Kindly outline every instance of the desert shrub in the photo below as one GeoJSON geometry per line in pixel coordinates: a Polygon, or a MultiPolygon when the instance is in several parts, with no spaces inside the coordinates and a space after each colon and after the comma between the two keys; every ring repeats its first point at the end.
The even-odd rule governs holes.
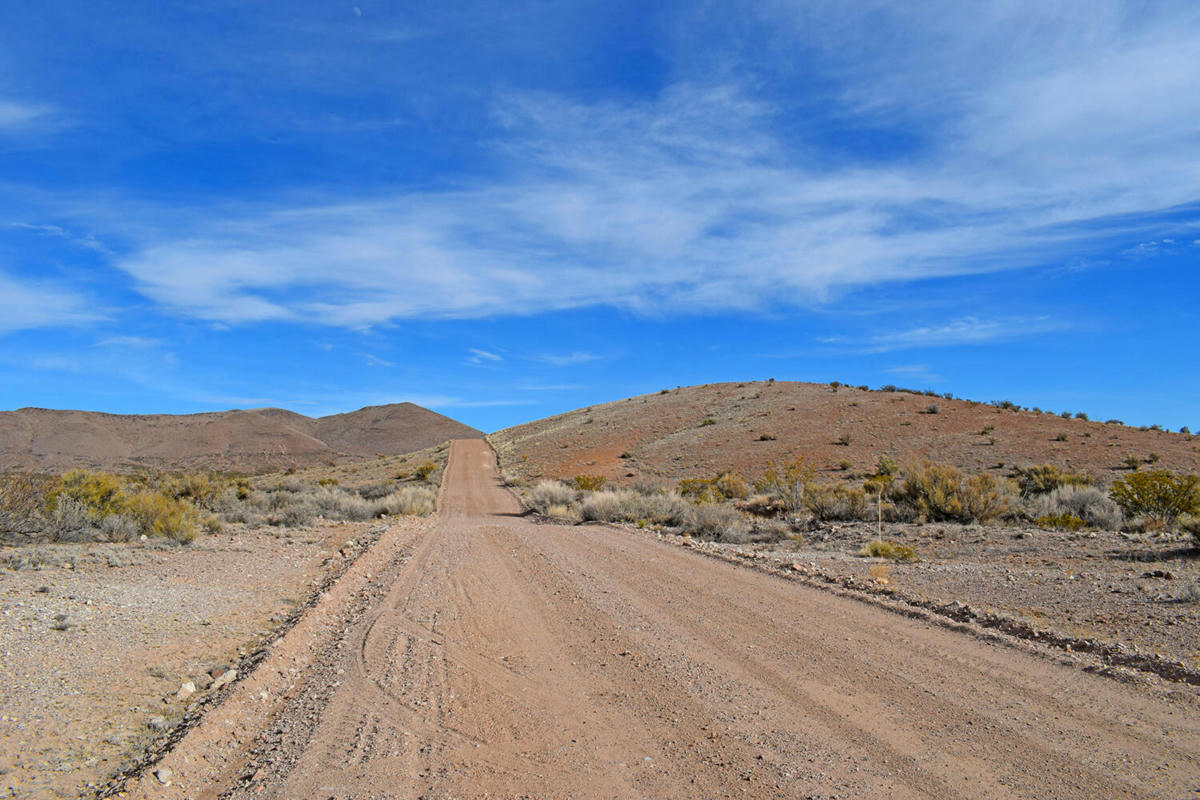
{"type": "Polygon", "coordinates": [[[127,515],[114,514],[103,517],[98,523],[97,538],[111,542],[125,542],[132,541],[140,535],[141,531],[137,520],[127,515]]]}
{"type": "Polygon", "coordinates": [[[1122,512],[1115,502],[1100,490],[1092,486],[1063,485],[1047,493],[1034,496],[1026,500],[1026,517],[1036,520],[1047,517],[1075,516],[1090,526],[1106,530],[1115,530],[1120,527],[1122,520],[1122,512]]]}
{"type": "Polygon", "coordinates": [[[552,505],[568,506],[577,500],[577,492],[574,488],[559,481],[542,480],[530,491],[528,501],[531,507],[540,513],[547,513],[547,509],[552,505]]]}
{"type": "Polygon", "coordinates": [[[1083,519],[1075,515],[1067,513],[1068,514],[1055,514],[1042,516],[1036,519],[1036,524],[1044,528],[1056,529],[1074,531],[1078,530],[1084,527],[1086,523],[1083,519]]]}
{"type": "Polygon", "coordinates": [[[774,441],[778,439],[778,435],[771,433],[761,433],[757,440],[758,441],[764,442],[769,441],[774,441]]]}
{"type": "Polygon", "coordinates": [[[1110,496],[1129,515],[1143,515],[1155,524],[1171,528],[1180,515],[1200,512],[1200,477],[1193,475],[1178,475],[1165,470],[1132,473],[1116,481],[1110,489],[1110,496]]]}
{"type": "Polygon", "coordinates": [[[437,463],[430,461],[426,461],[414,469],[415,476],[420,480],[424,481],[429,479],[433,474],[439,470],[437,463]]]}
{"type": "Polygon", "coordinates": [[[716,424],[716,420],[712,418],[705,418],[699,423],[699,427],[711,426],[716,424]]]}
{"type": "Polygon", "coordinates": [[[804,507],[806,490],[815,477],[815,471],[802,457],[779,469],[773,464],[769,464],[762,477],[754,483],[755,489],[759,492],[771,495],[777,499],[789,513],[795,513],[804,507]]]}
{"type": "Polygon", "coordinates": [[[774,543],[797,538],[798,535],[793,532],[790,526],[779,520],[756,520],[751,524],[748,534],[748,541],[756,543],[774,543]]]}
{"type": "Polygon", "coordinates": [[[841,446],[847,446],[851,445],[853,439],[851,434],[847,432],[840,435],[836,441],[837,444],[841,446]]]}
{"type": "Polygon", "coordinates": [[[743,516],[735,509],[727,505],[708,504],[693,506],[683,526],[688,533],[700,537],[735,544],[749,542],[749,526],[743,516]]]}
{"type": "Polygon", "coordinates": [[[965,476],[953,466],[926,463],[908,467],[902,472],[900,480],[893,483],[888,492],[891,499],[899,505],[909,507],[918,517],[931,521],[983,522],[992,519],[1006,512],[1012,505],[1012,492],[1008,485],[987,475],[965,476]]]}
{"type": "Polygon", "coordinates": [[[744,499],[749,496],[751,487],[741,475],[732,471],[726,471],[717,476],[714,482],[714,487],[727,499],[744,499]]]}
{"type": "MultiPolygon", "coordinates": [[[[46,533],[51,541],[68,542],[88,541],[96,537],[96,528],[99,518],[86,502],[66,495],[56,498],[53,508],[50,512],[46,533]]],[[[115,513],[107,516],[120,516],[115,513]]]]}
{"type": "Polygon", "coordinates": [[[92,515],[99,516],[122,513],[128,500],[128,495],[121,480],[118,476],[103,472],[94,472],[79,469],[71,471],[60,477],[48,494],[46,504],[48,510],[53,512],[64,497],[83,504],[92,515]]]}
{"type": "Polygon", "coordinates": [[[1200,549],[1200,516],[1189,514],[1180,516],[1178,522],[1180,530],[1189,535],[1192,539],[1193,545],[1196,549],[1200,549]]]}
{"type": "Polygon", "coordinates": [[[877,460],[875,471],[875,476],[880,477],[897,475],[901,466],[889,455],[883,454],[877,460]]]}
{"type": "Polygon", "coordinates": [[[605,476],[596,474],[579,474],[574,477],[571,482],[576,488],[582,491],[598,491],[604,486],[607,480],[605,476]]]}
{"type": "Polygon", "coordinates": [[[213,503],[230,484],[230,481],[207,472],[190,472],[160,476],[149,484],[161,493],[175,500],[187,500],[197,507],[210,510],[213,503]]]}
{"type": "Polygon", "coordinates": [[[1015,475],[1021,494],[1026,497],[1048,493],[1065,486],[1081,487],[1092,486],[1095,480],[1088,474],[1066,471],[1051,463],[1015,469],[1015,475]]]}
{"type": "Polygon", "coordinates": [[[19,473],[0,474],[0,537],[28,537],[41,531],[46,522],[42,512],[46,493],[52,483],[47,479],[19,473]]]}
{"type": "Polygon", "coordinates": [[[1124,463],[1127,468],[1132,471],[1138,470],[1141,465],[1141,459],[1137,456],[1133,454],[1128,454],[1124,459],[1124,463]]]}
{"type": "Polygon", "coordinates": [[[887,540],[871,540],[857,554],[862,557],[872,557],[883,558],[899,562],[912,563],[920,560],[914,548],[910,546],[897,543],[887,540]]]}
{"type": "Polygon", "coordinates": [[[414,486],[406,486],[383,498],[377,508],[378,513],[391,516],[402,515],[423,516],[433,513],[436,509],[436,494],[430,487],[414,486]]]}
{"type": "Polygon", "coordinates": [[[328,520],[349,521],[362,521],[379,517],[379,504],[355,494],[350,493],[337,487],[319,486],[309,494],[301,496],[298,505],[311,505],[315,507],[318,515],[328,520]]]}
{"type": "Polygon", "coordinates": [[[925,407],[924,414],[935,415],[940,413],[940,405],[936,404],[929,404],[925,407]]]}
{"type": "Polygon", "coordinates": [[[191,543],[198,533],[199,516],[194,506],[186,502],[172,498],[162,493],[146,490],[129,497],[124,512],[137,521],[144,535],[163,537],[180,544],[191,543]]]}
{"type": "Polygon", "coordinates": [[[696,503],[720,503],[726,499],[715,485],[715,479],[689,478],[680,480],[677,486],[677,490],[680,495],[689,499],[696,503]]]}
{"type": "Polygon", "coordinates": [[[648,495],[625,489],[603,491],[591,494],[582,501],[579,508],[580,518],[586,521],[620,522],[677,527],[685,525],[690,518],[692,505],[677,494],[658,494],[648,495]]]}
{"type": "Polygon", "coordinates": [[[308,527],[320,513],[318,506],[309,498],[302,498],[279,509],[267,515],[266,520],[267,524],[280,527],[308,527]]]}
{"type": "Polygon", "coordinates": [[[997,518],[1007,513],[1015,505],[1015,498],[1010,484],[986,474],[971,475],[961,488],[963,507],[962,521],[967,522],[983,522],[997,518]]]}
{"type": "Polygon", "coordinates": [[[870,502],[863,490],[838,484],[824,484],[810,487],[806,495],[805,502],[806,506],[816,519],[824,521],[839,520],[859,520],[868,518],[870,502]]]}
{"type": "MultiPolygon", "coordinates": [[[[368,501],[378,500],[387,497],[393,493],[396,488],[394,483],[390,481],[387,481],[360,487],[355,490],[358,496],[368,501]]],[[[318,485],[325,487],[337,488],[338,484],[336,480],[324,480],[318,481],[318,485]]]]}
{"type": "Polygon", "coordinates": [[[1054,441],[1059,442],[1068,442],[1069,438],[1068,434],[1064,432],[1060,432],[1054,437],[1054,441]]]}

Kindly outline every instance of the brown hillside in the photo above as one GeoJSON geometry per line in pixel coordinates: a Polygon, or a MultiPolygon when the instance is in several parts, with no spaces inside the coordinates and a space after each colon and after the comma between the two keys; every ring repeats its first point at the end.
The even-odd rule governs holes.
{"type": "Polygon", "coordinates": [[[429,447],[453,438],[477,438],[482,433],[447,417],[409,403],[364,408],[354,412],[315,419],[281,409],[238,410],[190,415],[125,415],[29,408],[0,413],[0,470],[25,470],[55,472],[80,467],[125,471],[140,468],[167,469],[200,468],[250,472],[312,466],[340,460],[353,460],[406,453],[429,447]]]}
{"type": "Polygon", "coordinates": [[[699,385],[595,406],[506,429],[490,436],[500,455],[502,467],[530,476],[569,477],[579,474],[601,474],[624,485],[643,477],[668,485],[686,477],[707,477],[732,468],[751,478],[760,474],[769,462],[783,463],[801,456],[831,477],[872,472],[879,456],[887,454],[902,464],[916,458],[949,463],[971,472],[1006,473],[1016,466],[1051,463],[1091,473],[1106,482],[1126,471],[1125,460],[1131,453],[1146,462],[1157,455],[1157,467],[1194,472],[1200,469],[1200,437],[1061,417],[1053,414],[1001,409],[992,405],[916,394],[790,382],[699,385]]]}

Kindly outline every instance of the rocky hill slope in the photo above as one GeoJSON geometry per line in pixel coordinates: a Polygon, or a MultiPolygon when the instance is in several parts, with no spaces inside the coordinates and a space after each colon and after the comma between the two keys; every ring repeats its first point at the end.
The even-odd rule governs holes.
{"type": "Polygon", "coordinates": [[[313,419],[287,410],[272,408],[183,415],[120,415],[81,411],[28,408],[0,413],[0,469],[56,472],[78,467],[126,471],[142,468],[174,470],[200,468],[242,472],[278,470],[407,453],[438,444],[448,439],[481,437],[482,433],[454,420],[409,402],[364,408],[354,412],[313,419]]]}
{"type": "Polygon", "coordinates": [[[589,407],[500,431],[491,436],[504,468],[529,476],[568,477],[580,474],[601,474],[624,485],[643,477],[667,485],[686,477],[708,477],[731,468],[752,479],[771,462],[783,463],[801,456],[831,478],[871,472],[880,456],[887,455],[901,464],[915,459],[949,463],[967,471],[1004,474],[1016,466],[1049,463],[1089,472],[1105,483],[1128,470],[1130,457],[1146,465],[1190,472],[1200,471],[1200,437],[1102,422],[903,391],[869,390],[840,385],[769,381],[692,386],[589,407]]]}

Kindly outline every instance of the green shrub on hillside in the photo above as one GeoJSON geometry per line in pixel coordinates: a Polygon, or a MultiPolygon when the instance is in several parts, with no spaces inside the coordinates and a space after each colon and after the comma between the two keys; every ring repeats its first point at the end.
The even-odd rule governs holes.
{"type": "Polygon", "coordinates": [[[892,500],[911,509],[921,518],[931,521],[985,522],[1000,516],[1011,508],[1014,500],[1011,488],[1006,484],[986,474],[966,476],[953,466],[927,463],[908,467],[887,491],[892,500]]]}
{"type": "Polygon", "coordinates": [[[1156,525],[1171,528],[1181,515],[1200,512],[1200,476],[1175,474],[1165,470],[1152,471],[1132,473],[1116,481],[1110,489],[1110,497],[1130,515],[1142,515],[1156,525]]]}
{"type": "Polygon", "coordinates": [[[1095,480],[1088,474],[1066,471],[1050,463],[1022,468],[1015,468],[1015,477],[1022,495],[1026,497],[1048,493],[1064,486],[1086,487],[1094,485],[1095,480]]]}

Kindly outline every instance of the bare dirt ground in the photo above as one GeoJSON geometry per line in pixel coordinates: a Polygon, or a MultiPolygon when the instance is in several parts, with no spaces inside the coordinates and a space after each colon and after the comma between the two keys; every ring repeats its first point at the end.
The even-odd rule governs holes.
{"type": "Polygon", "coordinates": [[[833,593],[668,545],[649,534],[603,526],[535,525],[519,516],[516,499],[500,487],[491,451],[479,441],[455,443],[445,479],[440,521],[387,532],[269,654],[258,669],[129,791],[135,797],[391,798],[1034,797],[1185,797],[1200,792],[1200,697],[1194,687],[1165,681],[1122,682],[1094,674],[1032,645],[1004,646],[833,593]]]}
{"type": "Polygon", "coordinates": [[[77,797],[140,758],[147,748],[156,746],[196,703],[205,699],[213,676],[235,667],[298,607],[327,573],[339,570],[380,524],[357,523],[298,530],[276,529],[203,537],[190,547],[161,547],[152,543],[44,545],[0,548],[0,709],[0,793],[7,797],[77,797]],[[191,681],[197,692],[177,699],[180,687],[191,681]]]}

